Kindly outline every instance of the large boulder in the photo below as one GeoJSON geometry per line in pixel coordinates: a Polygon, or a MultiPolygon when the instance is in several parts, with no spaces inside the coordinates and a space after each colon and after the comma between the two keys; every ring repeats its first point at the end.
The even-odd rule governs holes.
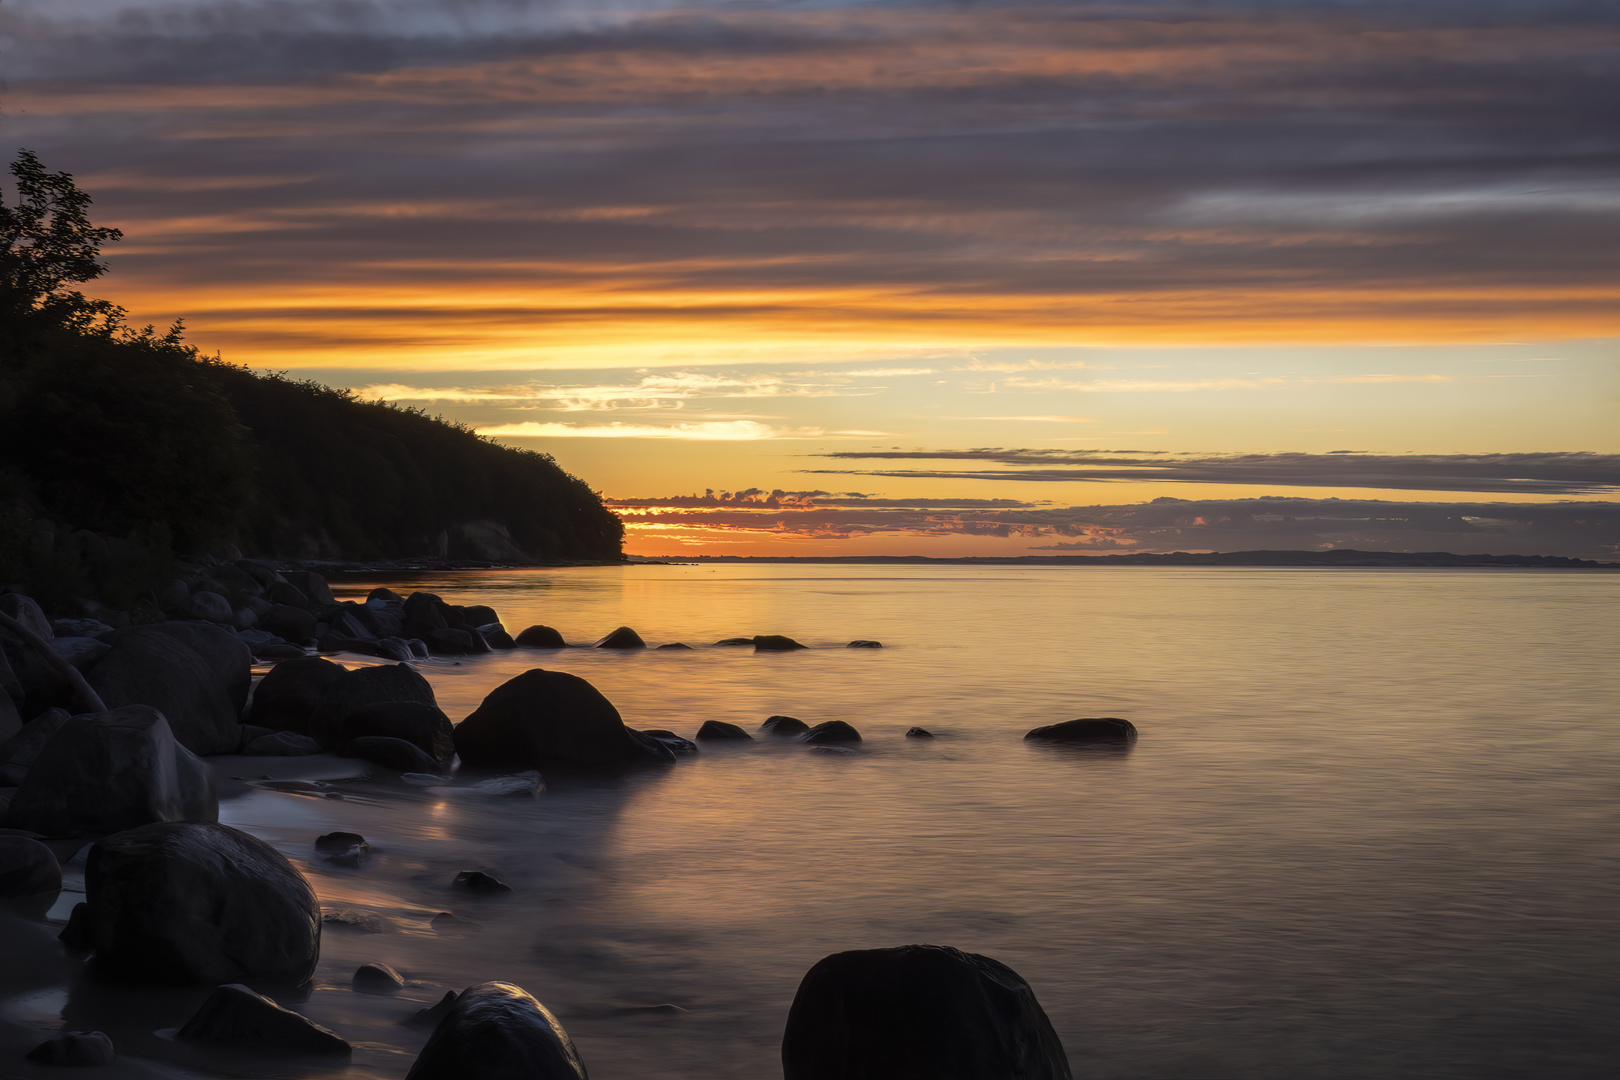
{"type": "Polygon", "coordinates": [[[16,834],[0,834],[0,900],[42,897],[53,899],[60,890],[62,882],[60,865],[53,851],[38,840],[16,834]]]}
{"type": "Polygon", "coordinates": [[[166,623],[121,630],[107,638],[112,647],[86,674],[86,680],[110,709],[131,705],[150,705],[163,713],[180,743],[196,754],[231,753],[240,743],[240,714],[251,678],[252,653],[249,647],[223,628],[193,623],[166,623]]]}
{"type": "Polygon", "coordinates": [[[289,642],[300,643],[314,640],[316,636],[316,620],[313,614],[302,607],[277,603],[259,618],[259,625],[264,629],[289,642]]]}
{"type": "Polygon", "coordinates": [[[312,717],[328,693],[347,672],[343,666],[318,655],[285,660],[276,664],[254,688],[249,719],[255,725],[274,730],[308,734],[312,717]]]}
{"type": "Polygon", "coordinates": [[[375,737],[402,740],[415,746],[431,761],[442,767],[449,765],[455,753],[452,722],[436,705],[418,701],[380,701],[362,705],[349,712],[337,726],[336,737],[340,750],[358,739],[375,737]]]}
{"type": "Polygon", "coordinates": [[[207,1044],[233,1044],[261,1052],[347,1055],[352,1052],[352,1045],[328,1029],[239,984],[217,986],[195,1014],[180,1028],[175,1037],[183,1041],[207,1044]]]}
{"type": "Polygon", "coordinates": [[[417,703],[437,709],[437,703],[431,686],[416,669],[404,662],[363,667],[347,671],[330,685],[310,720],[308,734],[329,749],[339,748],[345,741],[349,716],[362,707],[378,703],[417,703]]]}
{"type": "Polygon", "coordinates": [[[311,604],[326,605],[334,604],[335,600],[325,579],[317,573],[306,571],[297,571],[289,570],[281,572],[281,577],[299,591],[311,604]]]}
{"type": "Polygon", "coordinates": [[[62,708],[53,708],[46,711],[29,722],[0,746],[0,787],[16,787],[21,785],[25,776],[39,755],[70,718],[70,714],[62,708]]]}
{"type": "Polygon", "coordinates": [[[816,725],[810,728],[800,736],[800,741],[814,745],[832,744],[863,741],[860,733],[852,725],[840,720],[831,720],[816,725]]]}
{"type": "Polygon", "coordinates": [[[587,1071],[566,1031],[548,1010],[520,987],[507,983],[493,982],[471,986],[457,997],[430,1036],[407,1075],[406,1080],[464,1080],[473,1076],[481,1080],[587,1080],[587,1071]]]}
{"type": "Polygon", "coordinates": [[[218,802],[212,770],[176,740],[163,714],[150,706],[136,705],[97,714],[83,714],[68,719],[37,755],[12,801],[7,819],[12,826],[47,835],[102,835],[156,822],[218,820],[218,802]]]}
{"type": "Polygon", "coordinates": [[[296,868],[268,844],[244,832],[217,823],[157,823],[107,837],[92,847],[87,860],[85,929],[100,968],[124,980],[164,984],[217,984],[250,981],[302,984],[312,976],[319,955],[321,912],[314,892],[296,868]]]}
{"type": "Polygon", "coordinates": [[[0,597],[0,612],[15,619],[30,631],[45,641],[50,641],[54,636],[54,629],[52,623],[38,603],[30,597],[17,593],[2,593],[0,597]]]}
{"type": "Polygon", "coordinates": [[[1071,745],[1129,746],[1137,740],[1137,730],[1129,721],[1119,718],[1105,717],[1101,718],[1082,718],[1036,728],[1026,733],[1025,740],[1071,745]]]}
{"type": "Polygon", "coordinates": [[[1062,1045],[1028,984],[1010,968],[992,959],[943,946],[912,945],[895,948],[843,952],[823,958],[804,976],[788,1015],[782,1046],[784,1080],[1069,1080],[1071,1074],[1062,1045]]]}
{"type": "Polygon", "coordinates": [[[759,730],[777,737],[789,737],[802,735],[810,731],[810,726],[797,718],[783,715],[773,715],[765,720],[761,725],[759,730]]]}
{"type": "Polygon", "coordinates": [[[626,727],[614,706],[584,678],[562,672],[534,668],[497,687],[454,731],[454,742],[464,765],[479,768],[523,769],[596,768],[674,761],[674,753],[655,739],[626,727]]]}

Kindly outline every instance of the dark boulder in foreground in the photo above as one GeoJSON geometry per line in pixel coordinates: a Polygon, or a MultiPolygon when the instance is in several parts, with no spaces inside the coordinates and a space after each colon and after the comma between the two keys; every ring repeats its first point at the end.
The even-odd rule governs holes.
{"type": "Polygon", "coordinates": [[[1069,1080],[1071,1074],[1062,1045],[1028,984],[1011,969],[993,959],[943,946],[911,945],[894,948],[843,952],[826,957],[811,968],[802,981],[788,1015],[782,1046],[784,1080],[1069,1080]]]}
{"type": "Polygon", "coordinates": [[[540,648],[565,648],[566,644],[560,632],[551,627],[537,624],[526,628],[517,635],[515,642],[519,647],[540,648]]]}
{"type": "Polygon", "coordinates": [[[358,706],[339,721],[335,737],[340,746],[351,745],[354,740],[372,737],[378,737],[405,741],[414,745],[430,760],[442,767],[450,764],[455,752],[452,722],[437,705],[419,701],[380,701],[358,706]]]}
{"type": "Polygon", "coordinates": [[[347,741],[351,715],[364,707],[380,703],[417,703],[438,709],[432,688],[421,674],[407,663],[368,666],[346,671],[330,685],[310,721],[308,734],[329,749],[340,749],[347,741]]]}
{"type": "Polygon", "coordinates": [[[310,721],[325,696],[347,674],[344,666],[318,656],[291,659],[277,663],[254,688],[250,713],[252,724],[274,730],[310,735],[310,721]]]}
{"type": "Polygon", "coordinates": [[[764,721],[759,730],[777,737],[790,737],[804,734],[810,730],[809,725],[796,718],[783,715],[773,715],[764,721]]]}
{"type": "Polygon", "coordinates": [[[402,773],[433,775],[447,771],[441,764],[426,754],[417,746],[402,739],[380,736],[367,736],[352,740],[346,745],[343,752],[345,756],[357,758],[402,773]]]}
{"type": "Polygon", "coordinates": [[[807,649],[808,647],[787,636],[779,635],[758,635],[751,640],[756,652],[781,651],[791,651],[807,649]]]}
{"type": "Polygon", "coordinates": [[[207,1044],[236,1044],[257,1052],[347,1055],[353,1051],[350,1044],[330,1030],[239,984],[226,984],[216,988],[192,1017],[180,1028],[175,1037],[183,1041],[207,1044]]]}
{"type": "Polygon", "coordinates": [[[464,765],[476,768],[523,769],[573,768],[590,769],[675,760],[673,752],[657,740],[626,727],[615,707],[586,680],[568,673],[533,668],[496,688],[454,731],[454,742],[464,765]]]}
{"type": "Polygon", "coordinates": [[[36,757],[12,801],[7,819],[12,826],[48,835],[104,835],[155,822],[218,820],[218,802],[212,770],[176,740],[163,714],[148,706],[134,705],[103,713],[89,713],[69,718],[36,757]]]}
{"type": "Polygon", "coordinates": [[[247,695],[253,659],[251,649],[227,629],[200,623],[162,623],[119,631],[108,638],[111,648],[86,674],[86,680],[110,710],[130,705],[147,705],[162,711],[176,739],[195,754],[234,753],[240,744],[240,712],[247,695]]]}
{"type": "Polygon", "coordinates": [[[1037,728],[1028,732],[1024,739],[1070,745],[1129,745],[1137,740],[1137,731],[1129,721],[1117,718],[1106,717],[1102,718],[1082,718],[1037,728]]]}
{"type": "Polygon", "coordinates": [[[808,729],[801,737],[800,741],[813,745],[854,742],[863,741],[860,733],[852,726],[844,721],[834,720],[824,722],[808,729]]]}
{"type": "Polygon", "coordinates": [[[86,868],[86,932],[99,966],[112,975],[135,982],[170,984],[219,984],[253,980],[301,984],[312,976],[319,954],[321,914],[314,892],[296,868],[268,844],[244,832],[216,823],[152,824],[108,837],[91,847],[86,868]]]}
{"type": "Polygon", "coordinates": [[[696,734],[696,739],[702,741],[721,741],[725,740],[746,741],[752,741],[752,736],[739,726],[721,721],[710,720],[704,722],[696,734]]]}
{"type": "Polygon", "coordinates": [[[407,1075],[406,1080],[574,1080],[587,1080],[587,1072],[566,1030],[546,1008],[519,987],[508,983],[490,982],[469,987],[461,993],[435,1028],[407,1075]]]}
{"type": "Polygon", "coordinates": [[[66,1032],[36,1046],[26,1054],[27,1060],[46,1065],[57,1066],[92,1067],[111,1065],[115,1059],[114,1047],[108,1036],[98,1031],[86,1032],[66,1032]]]}
{"type": "Polygon", "coordinates": [[[641,649],[646,648],[646,643],[638,633],[628,626],[620,626],[595,643],[594,647],[601,649],[641,649]]]}

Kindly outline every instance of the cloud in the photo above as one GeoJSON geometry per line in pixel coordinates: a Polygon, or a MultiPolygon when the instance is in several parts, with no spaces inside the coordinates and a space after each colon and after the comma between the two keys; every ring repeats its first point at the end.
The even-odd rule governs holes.
{"type": "Polygon", "coordinates": [[[733,494],[608,501],[624,519],[632,537],[642,531],[682,531],[699,544],[741,536],[837,540],[876,535],[1001,537],[1012,542],[1007,552],[1132,552],[1360,549],[1398,551],[1449,551],[1462,554],[1545,554],[1604,560],[1620,560],[1620,502],[1505,503],[1491,502],[1409,502],[1272,497],[1229,500],[1156,499],[1148,503],[1060,507],[1024,503],[989,506],[972,499],[888,499],[876,504],[814,492],[751,491],[733,494]]]}
{"type": "Polygon", "coordinates": [[[1367,373],[1349,376],[1337,377],[1332,380],[1337,383],[1364,384],[1407,383],[1441,383],[1453,381],[1450,376],[1438,374],[1367,373]]]}
{"type": "Polygon", "coordinates": [[[855,430],[830,431],[815,427],[781,428],[751,420],[711,420],[659,425],[614,422],[605,424],[585,425],[533,421],[487,425],[476,428],[478,434],[494,438],[625,438],[709,441],[816,440],[880,437],[892,434],[879,431],[855,430]]]}
{"type": "Polygon", "coordinates": [[[687,400],[704,399],[836,397],[867,396],[880,392],[880,388],[848,386],[846,379],[870,373],[820,373],[818,381],[794,380],[778,375],[732,375],[679,371],[670,373],[646,374],[631,384],[567,385],[526,384],[480,388],[428,387],[392,383],[367,385],[356,391],[361,397],[400,401],[446,401],[470,403],[503,403],[516,406],[540,404],[565,411],[597,411],[681,407],[687,400]]]}
{"type": "Polygon", "coordinates": [[[1132,451],[975,449],[956,451],[839,451],[818,456],[836,459],[978,462],[995,468],[803,470],[812,473],[919,478],[1046,482],[1162,482],[1291,486],[1473,493],[1534,494],[1548,496],[1599,495],[1620,491],[1620,455],[1577,452],[1399,455],[1338,451],[1326,454],[1296,453],[1144,456],[1132,451]]]}

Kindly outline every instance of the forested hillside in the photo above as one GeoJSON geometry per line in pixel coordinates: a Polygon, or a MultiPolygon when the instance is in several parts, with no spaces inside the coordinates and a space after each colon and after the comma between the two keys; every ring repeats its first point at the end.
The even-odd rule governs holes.
{"type": "Polygon", "coordinates": [[[19,195],[14,205],[0,204],[0,585],[19,582],[56,596],[102,596],[125,605],[177,556],[197,555],[223,540],[259,556],[360,559],[424,556],[511,561],[618,560],[623,526],[584,482],[563,471],[548,455],[494,444],[453,423],[284,375],[262,375],[201,355],[178,331],[129,330],[120,308],[69,289],[100,274],[98,247],[119,234],[90,226],[84,215],[89,198],[25,153],[11,166],[19,195]]]}

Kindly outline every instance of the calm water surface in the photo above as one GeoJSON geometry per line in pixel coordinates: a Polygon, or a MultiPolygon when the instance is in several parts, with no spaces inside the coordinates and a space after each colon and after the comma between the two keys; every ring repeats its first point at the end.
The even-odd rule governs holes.
{"type": "MultiPolygon", "coordinates": [[[[926,941],[989,954],[1031,982],[1081,1078],[1608,1077],[1620,1067],[1620,767],[1620,575],[1546,572],[780,566],[727,565],[484,572],[376,582],[496,607],[510,630],[543,621],[583,645],[626,623],[654,644],[685,640],[695,652],[524,651],[424,665],[444,709],[459,720],[495,685],[533,665],[586,677],[635,725],[692,734],[706,718],[754,728],[770,713],[852,722],[867,739],[852,757],[771,741],[715,746],[670,768],[613,782],[557,783],[532,803],[420,791],[389,781],[349,782],[341,803],[256,790],[222,804],[222,819],[272,841],[308,873],[327,909],[370,916],[371,930],[328,926],[317,988],[302,1009],[360,1044],[348,1075],[401,1077],[424,1037],[397,1022],[447,989],[496,978],[520,983],[559,1014],[598,1080],[765,1080],[778,1075],[781,1027],[800,976],[827,952],[926,941]],[[1125,716],[1142,732],[1131,753],[1063,752],[1023,743],[1028,728],[1080,716],[1125,716]],[[314,858],[313,836],[339,826],[366,834],[378,856],[361,870],[342,870],[314,858]],[[363,961],[389,962],[416,984],[395,999],[349,991],[348,975],[363,961]],[[815,648],[786,655],[707,647],[724,636],[786,633],[815,648]],[[514,885],[510,896],[469,900],[446,887],[461,869],[484,869],[514,885]],[[447,909],[477,926],[436,933],[426,919],[447,909]],[[884,650],[843,649],[855,637],[883,640],[884,650]],[[903,738],[913,724],[935,732],[934,741],[903,738]]],[[[278,1075],[222,1060],[194,1070],[278,1075]]],[[[67,1012],[96,1020],[94,1006],[69,995],[67,1012]]],[[[332,778],[354,774],[353,763],[323,759],[332,778]]]]}

